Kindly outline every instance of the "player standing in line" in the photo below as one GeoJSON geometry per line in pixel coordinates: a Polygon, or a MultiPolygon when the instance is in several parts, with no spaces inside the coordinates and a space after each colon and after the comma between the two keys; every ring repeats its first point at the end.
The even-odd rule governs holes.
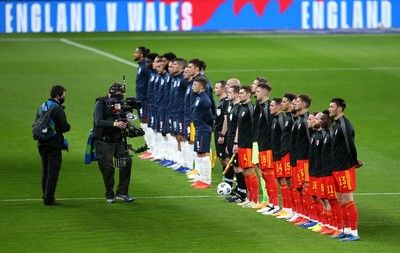
{"type": "MultiPolygon", "coordinates": [[[[240,89],[240,82],[237,78],[232,78],[227,81],[227,85],[229,86],[227,93],[228,99],[230,101],[230,105],[228,107],[228,123],[227,146],[227,150],[229,154],[229,157],[233,157],[234,153],[233,152],[234,141],[236,134],[238,116],[240,105],[239,93],[240,89]]],[[[225,181],[229,183],[233,187],[233,179],[236,174],[236,188],[232,191],[231,196],[226,198],[227,201],[233,203],[241,203],[246,200],[247,192],[246,186],[243,173],[240,170],[236,153],[235,157],[225,176],[225,181]]]]}
{"type": "Polygon", "coordinates": [[[197,95],[195,101],[193,109],[193,122],[196,130],[194,150],[197,154],[198,159],[197,160],[196,167],[199,172],[199,180],[191,185],[197,189],[210,188],[212,183],[211,176],[211,162],[209,158],[210,153],[211,137],[212,130],[213,124],[213,117],[211,108],[212,104],[208,96],[205,92],[206,87],[208,82],[206,78],[202,77],[198,77],[194,79],[193,88],[193,92],[197,95]]]}
{"type": "Polygon", "coordinates": [[[239,92],[240,106],[239,110],[237,128],[235,137],[234,141],[233,152],[237,154],[238,158],[239,166],[243,173],[248,194],[248,199],[242,203],[238,204],[247,208],[251,208],[258,203],[258,197],[259,185],[258,178],[255,172],[254,164],[252,162],[252,148],[253,144],[252,133],[248,130],[252,128],[252,121],[254,113],[254,108],[251,102],[251,86],[242,86],[239,92]]]}
{"type": "Polygon", "coordinates": [[[274,116],[272,124],[271,135],[272,152],[273,156],[275,176],[278,182],[279,187],[281,192],[281,197],[282,209],[278,212],[272,215],[276,217],[285,217],[289,214],[287,200],[288,202],[287,189],[288,191],[287,183],[285,177],[285,173],[282,161],[281,150],[282,141],[281,143],[282,136],[282,132],[284,128],[284,116],[282,113],[282,105],[281,107],[282,99],[280,98],[273,98],[270,105],[270,113],[274,116]]]}
{"type": "Polygon", "coordinates": [[[322,136],[323,140],[322,144],[321,163],[321,176],[317,178],[318,184],[318,196],[320,197],[323,204],[324,211],[323,214],[323,228],[319,231],[315,231],[322,234],[326,234],[335,236],[341,233],[338,229],[342,227],[342,223],[343,221],[341,208],[337,200],[336,196],[336,192],[334,187],[334,183],[332,175],[332,165],[331,142],[333,134],[332,123],[333,125],[333,118],[329,116],[329,111],[325,109],[322,113],[321,120],[322,136]]]}
{"type": "Polygon", "coordinates": [[[298,222],[303,221],[302,214],[303,213],[302,206],[302,202],[301,193],[297,190],[296,186],[297,180],[297,158],[296,160],[297,154],[297,140],[298,132],[297,123],[299,116],[299,112],[296,108],[297,100],[297,95],[293,100],[290,108],[292,116],[293,123],[290,135],[290,145],[289,149],[290,159],[290,163],[292,174],[292,196],[293,198],[292,203],[295,214],[292,218],[288,219],[289,222],[294,223],[298,222]]]}
{"type": "Polygon", "coordinates": [[[150,124],[152,128],[154,133],[153,138],[154,145],[152,155],[146,157],[146,159],[155,160],[161,160],[161,152],[159,143],[160,139],[158,128],[159,127],[158,102],[159,93],[158,91],[161,81],[163,75],[159,74],[164,72],[164,68],[162,66],[162,56],[157,56],[153,62],[154,76],[152,83],[149,83],[149,88],[153,87],[153,91],[148,93],[149,97],[148,103],[150,103],[150,107],[153,111],[150,117],[150,124]]]}
{"type": "Polygon", "coordinates": [[[266,215],[268,215],[279,212],[278,186],[274,174],[271,139],[271,129],[273,118],[270,112],[270,102],[269,97],[272,89],[270,85],[264,82],[260,82],[257,89],[256,94],[257,99],[260,105],[260,111],[258,116],[257,139],[259,151],[258,159],[259,158],[258,166],[261,171],[262,177],[265,182],[266,190],[268,195],[269,203],[267,207],[256,211],[266,215]]]}
{"type": "Polygon", "coordinates": [[[337,193],[337,198],[342,208],[344,230],[341,234],[331,237],[334,238],[340,238],[340,242],[355,241],[360,239],[358,232],[358,212],[354,200],[353,193],[356,189],[356,179],[355,168],[362,166],[362,162],[357,160],[357,152],[354,141],[355,135],[354,129],[351,123],[344,115],[344,111],[346,107],[346,102],[340,98],[335,98],[331,100],[329,107],[329,113],[331,117],[334,117],[335,123],[333,127],[332,162],[332,173],[337,193]]]}
{"type": "Polygon", "coordinates": [[[198,169],[194,170],[193,163],[193,159],[196,167],[199,161],[198,158],[199,158],[194,150],[194,146],[195,136],[196,130],[194,125],[193,116],[194,103],[196,98],[195,94],[193,92],[192,86],[195,78],[202,76],[200,72],[203,63],[199,59],[195,59],[191,59],[188,64],[187,69],[187,73],[192,81],[189,84],[186,91],[185,104],[186,109],[185,113],[187,116],[188,138],[188,142],[189,146],[187,146],[188,150],[187,151],[187,156],[191,158],[192,162],[190,162],[189,167],[195,174],[191,175],[191,177],[197,177],[193,179],[193,183],[194,183],[200,180],[200,177],[197,175],[198,169]]]}
{"type": "Polygon", "coordinates": [[[307,95],[298,95],[296,99],[295,109],[299,112],[299,116],[295,126],[297,129],[296,156],[297,164],[295,176],[293,184],[300,194],[301,202],[300,201],[303,216],[303,220],[295,224],[298,225],[302,225],[302,227],[308,228],[308,226],[312,226],[317,225],[313,222],[308,220],[309,218],[309,208],[311,200],[305,195],[308,190],[309,176],[309,160],[308,162],[309,154],[310,132],[307,124],[308,114],[309,116],[308,109],[311,104],[311,98],[307,95]]]}
{"type": "Polygon", "coordinates": [[[157,145],[155,145],[155,152],[154,157],[150,158],[150,160],[155,161],[160,161],[164,160],[165,152],[164,144],[163,139],[163,133],[165,133],[165,98],[164,93],[166,80],[170,78],[169,74],[166,70],[161,57],[156,57],[156,70],[158,74],[156,78],[156,82],[154,86],[154,106],[156,118],[156,124],[155,122],[156,130],[156,141],[157,145]]]}
{"type": "Polygon", "coordinates": [[[135,49],[134,54],[134,61],[138,62],[138,65],[136,75],[136,88],[135,86],[137,100],[141,102],[141,107],[138,111],[139,118],[141,127],[145,133],[144,137],[147,144],[149,143],[148,136],[150,135],[148,134],[149,130],[147,126],[147,100],[148,84],[151,72],[152,71],[148,68],[146,56],[150,53],[150,49],[145,48],[147,47],[140,46],[135,49]]]}
{"type": "Polygon", "coordinates": [[[287,207],[286,209],[287,215],[281,214],[276,218],[289,219],[295,215],[294,210],[294,201],[292,181],[292,172],[290,162],[290,137],[291,131],[293,124],[293,117],[291,108],[292,102],[296,97],[296,95],[291,93],[285,93],[282,99],[281,105],[282,105],[283,126],[281,134],[281,159],[283,168],[284,178],[286,182],[286,187],[281,188],[283,198],[286,198],[285,202],[287,207]]]}
{"type": "Polygon", "coordinates": [[[186,167],[192,171],[187,173],[187,175],[191,182],[195,182],[199,175],[197,169],[194,169],[194,161],[195,157],[193,156],[194,144],[194,135],[193,130],[191,134],[191,126],[192,118],[191,120],[192,112],[192,106],[194,102],[195,96],[194,96],[192,88],[194,80],[192,74],[192,70],[188,64],[184,71],[184,79],[187,83],[187,85],[184,100],[184,116],[183,127],[185,140],[182,144],[183,160],[185,161],[186,167]]]}
{"type": "Polygon", "coordinates": [[[187,63],[185,59],[181,58],[176,59],[172,60],[172,67],[171,72],[173,73],[172,82],[172,86],[171,90],[170,99],[174,102],[171,106],[173,114],[173,132],[175,133],[176,145],[175,143],[176,150],[175,150],[177,163],[169,167],[172,169],[177,170],[182,173],[188,172],[190,169],[186,167],[183,157],[182,148],[181,144],[185,140],[184,135],[183,123],[184,113],[184,102],[185,94],[187,86],[187,82],[184,78],[184,70],[187,63]]]}
{"type": "Polygon", "coordinates": [[[319,231],[322,227],[322,203],[318,195],[318,186],[317,179],[321,173],[322,147],[322,134],[320,125],[320,121],[322,114],[321,112],[310,113],[307,123],[310,130],[310,135],[309,170],[309,183],[308,192],[305,193],[307,197],[311,198],[310,213],[310,219],[317,224],[314,225],[307,228],[313,231],[319,231]]]}
{"type": "Polygon", "coordinates": [[[154,87],[155,79],[157,75],[157,71],[155,70],[154,63],[155,60],[158,55],[157,53],[149,53],[146,57],[146,61],[147,67],[150,71],[150,73],[147,88],[147,109],[146,107],[147,114],[146,119],[147,117],[147,132],[145,132],[146,143],[150,149],[145,153],[139,156],[139,158],[144,159],[148,159],[154,152],[155,136],[155,132],[153,128],[155,123],[154,122],[155,118],[154,113],[154,87]]]}
{"type": "Polygon", "coordinates": [[[213,127],[214,135],[214,141],[216,152],[222,166],[223,171],[229,162],[229,155],[226,150],[226,142],[227,138],[225,138],[227,133],[227,111],[229,103],[225,89],[226,83],[224,80],[219,80],[221,81],[216,82],[214,92],[217,97],[218,95],[219,101],[216,107],[216,113],[214,117],[214,129],[213,127]]]}
{"type": "Polygon", "coordinates": [[[257,88],[259,83],[262,82],[268,83],[267,79],[264,77],[257,76],[255,80],[253,82],[251,86],[252,93],[256,99],[254,105],[254,110],[252,130],[253,136],[253,146],[252,150],[253,154],[252,155],[253,161],[252,161],[256,166],[256,172],[259,179],[260,185],[263,193],[262,200],[262,201],[258,204],[252,207],[255,209],[260,209],[268,210],[266,209],[268,202],[268,197],[265,186],[265,182],[262,178],[261,172],[258,167],[258,155],[259,153],[257,139],[257,135],[258,121],[260,109],[259,101],[257,99],[256,94],[257,88]]]}
{"type": "Polygon", "coordinates": [[[162,62],[164,67],[166,71],[165,77],[165,81],[163,87],[160,86],[159,93],[163,97],[160,101],[159,108],[161,114],[159,114],[162,119],[160,122],[162,122],[161,137],[162,157],[165,160],[158,162],[160,165],[167,166],[174,164],[175,163],[171,160],[172,154],[172,149],[169,148],[170,146],[176,144],[175,139],[171,135],[172,126],[171,113],[170,102],[171,104],[170,94],[172,78],[172,74],[169,71],[170,62],[177,57],[173,52],[167,52],[162,57],[162,62]]]}

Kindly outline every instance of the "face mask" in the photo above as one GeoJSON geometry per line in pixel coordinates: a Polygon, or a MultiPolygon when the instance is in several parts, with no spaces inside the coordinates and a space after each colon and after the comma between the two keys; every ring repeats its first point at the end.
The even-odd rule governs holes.
{"type": "Polygon", "coordinates": [[[59,102],[61,104],[63,104],[65,102],[65,98],[64,97],[60,97],[59,102]]]}

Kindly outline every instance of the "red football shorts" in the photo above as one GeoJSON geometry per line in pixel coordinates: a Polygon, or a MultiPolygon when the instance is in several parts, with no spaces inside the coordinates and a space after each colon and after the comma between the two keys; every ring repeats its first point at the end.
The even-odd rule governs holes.
{"type": "Polygon", "coordinates": [[[292,170],[290,164],[290,154],[288,153],[284,156],[283,156],[281,160],[282,162],[284,174],[284,177],[289,178],[287,177],[292,177],[292,170]]]}
{"type": "Polygon", "coordinates": [[[296,169],[292,168],[292,174],[293,186],[296,188],[302,188],[304,183],[307,182],[309,182],[308,165],[309,165],[308,160],[297,160],[297,164],[296,169]]]}
{"type": "Polygon", "coordinates": [[[239,166],[242,168],[246,168],[255,167],[255,166],[252,162],[252,148],[238,148],[238,156],[239,166]]]}
{"type": "Polygon", "coordinates": [[[354,166],[346,170],[334,171],[332,171],[332,175],[334,179],[334,184],[336,191],[337,191],[341,193],[347,193],[356,190],[356,179],[355,168],[354,166]]]}
{"type": "Polygon", "coordinates": [[[268,150],[264,151],[260,151],[259,154],[259,169],[262,170],[266,169],[270,169],[274,168],[273,165],[272,150],[268,150]]]}
{"type": "Polygon", "coordinates": [[[292,182],[293,188],[302,188],[302,186],[303,186],[301,182],[300,177],[298,174],[297,166],[294,166],[290,169],[292,169],[292,182]]]}
{"type": "Polygon", "coordinates": [[[321,189],[321,195],[320,198],[324,198],[330,200],[335,199],[337,198],[336,193],[336,191],[334,185],[334,180],[332,176],[325,176],[320,178],[321,180],[321,187],[323,186],[324,188],[324,190],[321,189]],[[322,192],[323,191],[323,194],[322,192]]]}
{"type": "Polygon", "coordinates": [[[312,196],[317,196],[318,192],[318,185],[317,178],[314,176],[310,176],[309,181],[308,194],[312,196]]]}
{"type": "Polygon", "coordinates": [[[284,173],[282,161],[280,159],[279,161],[275,161],[273,162],[274,168],[274,172],[275,178],[282,178],[284,177],[284,173]]]}

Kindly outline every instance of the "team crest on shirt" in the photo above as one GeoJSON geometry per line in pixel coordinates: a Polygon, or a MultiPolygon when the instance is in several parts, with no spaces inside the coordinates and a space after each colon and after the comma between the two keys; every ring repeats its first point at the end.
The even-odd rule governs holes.
{"type": "Polygon", "coordinates": [[[198,106],[200,101],[201,100],[196,100],[195,106],[198,106]]]}
{"type": "Polygon", "coordinates": [[[162,78],[160,86],[161,85],[163,85],[165,80],[163,79],[162,78]]]}
{"type": "Polygon", "coordinates": [[[290,121],[286,121],[285,123],[285,127],[287,127],[289,122],[290,121]]]}
{"type": "Polygon", "coordinates": [[[319,142],[320,144],[319,140],[316,140],[316,145],[319,146],[319,142]]]}
{"type": "Polygon", "coordinates": [[[246,113],[247,112],[242,112],[242,116],[241,114],[242,118],[246,113]]]}
{"type": "Polygon", "coordinates": [[[221,109],[218,108],[216,111],[217,116],[220,116],[221,114],[221,109]]]}
{"type": "Polygon", "coordinates": [[[140,74],[141,72],[141,67],[138,67],[137,72],[137,74],[140,74]]]}
{"type": "Polygon", "coordinates": [[[155,76],[153,74],[151,77],[151,81],[153,82],[155,78],[155,76]]]}

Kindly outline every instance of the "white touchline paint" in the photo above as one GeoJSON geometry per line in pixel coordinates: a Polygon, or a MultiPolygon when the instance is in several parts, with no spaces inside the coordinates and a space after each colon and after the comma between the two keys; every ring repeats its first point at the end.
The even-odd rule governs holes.
{"type": "Polygon", "coordinates": [[[59,40],[62,42],[82,49],[84,49],[95,53],[109,58],[122,63],[129,65],[129,66],[138,67],[138,65],[134,63],[119,57],[108,53],[94,48],[77,43],[64,38],[59,40]]]}

